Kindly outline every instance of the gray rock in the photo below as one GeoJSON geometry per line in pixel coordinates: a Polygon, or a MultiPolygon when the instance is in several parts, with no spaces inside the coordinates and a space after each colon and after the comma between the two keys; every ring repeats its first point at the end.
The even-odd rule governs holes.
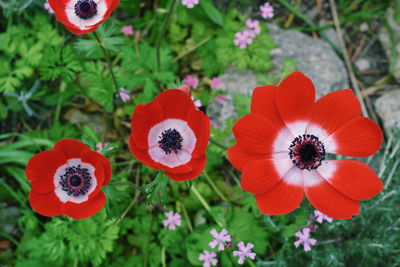
{"type": "MultiPolygon", "coordinates": [[[[293,30],[282,30],[270,23],[268,26],[270,34],[274,40],[277,46],[271,53],[272,58],[275,69],[274,73],[278,75],[283,66],[283,62],[288,58],[294,59],[297,63],[299,70],[312,79],[317,91],[317,96],[321,96],[333,91],[342,89],[349,88],[347,72],[343,63],[328,44],[319,39],[314,39],[303,33],[293,30]]],[[[227,70],[224,74],[220,76],[222,88],[226,90],[229,96],[236,93],[250,95],[254,88],[258,86],[256,75],[251,71],[240,72],[232,67],[227,70]]],[[[232,98],[226,100],[223,104],[215,102],[211,102],[208,106],[207,111],[208,115],[212,118],[219,127],[224,127],[224,123],[227,118],[237,118],[233,104],[232,98]]]]}
{"type": "Polygon", "coordinates": [[[68,118],[67,118],[70,123],[76,125],[87,125],[91,127],[97,134],[99,137],[104,132],[106,125],[105,121],[104,120],[101,116],[97,115],[91,115],[83,113],[79,110],[73,110],[70,111],[68,118]]]}
{"type": "Polygon", "coordinates": [[[371,61],[370,61],[366,58],[361,57],[355,61],[354,64],[358,70],[362,72],[363,71],[365,71],[371,69],[372,63],[371,65],[371,61]]]}
{"type": "Polygon", "coordinates": [[[391,128],[396,127],[400,129],[400,89],[385,93],[377,99],[375,103],[375,107],[378,114],[383,121],[385,128],[391,128]]]}
{"type": "MultiPolygon", "coordinates": [[[[400,82],[400,56],[395,57],[395,53],[392,53],[392,43],[388,28],[390,29],[390,30],[393,35],[393,43],[397,47],[395,47],[397,55],[400,55],[400,21],[395,19],[396,15],[395,12],[395,8],[389,8],[386,13],[386,18],[388,23],[388,27],[386,25],[382,26],[379,32],[379,38],[384,48],[386,54],[390,62],[394,66],[394,75],[396,79],[400,82]]],[[[397,14],[398,17],[400,14],[397,14]]]]}
{"type": "Polygon", "coordinates": [[[309,77],[313,82],[316,88],[318,96],[324,95],[332,91],[349,88],[347,71],[344,64],[327,43],[320,39],[314,39],[307,35],[294,30],[283,30],[272,24],[268,24],[269,32],[277,46],[278,47],[272,50],[272,56],[274,64],[280,69],[282,68],[284,60],[288,58],[294,59],[297,63],[299,70],[309,77]]]}

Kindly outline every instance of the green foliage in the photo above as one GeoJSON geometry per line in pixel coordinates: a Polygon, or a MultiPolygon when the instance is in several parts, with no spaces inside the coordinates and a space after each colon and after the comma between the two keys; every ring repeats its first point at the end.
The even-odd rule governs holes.
{"type": "Polygon", "coordinates": [[[176,65],[171,63],[172,58],[171,51],[165,46],[161,47],[160,56],[161,54],[160,71],[157,70],[156,52],[155,48],[151,46],[146,42],[142,42],[136,50],[132,47],[125,47],[121,50],[124,55],[122,62],[122,71],[119,77],[120,84],[130,89],[132,89],[140,85],[143,87],[143,91],[144,99],[146,102],[151,100],[160,89],[157,83],[165,84],[173,82],[175,79],[174,73],[176,69],[176,65]]]}
{"type": "Polygon", "coordinates": [[[119,227],[111,220],[107,220],[104,210],[90,218],[77,221],[55,218],[50,222],[45,225],[46,231],[39,235],[23,241],[21,249],[25,249],[28,256],[18,259],[17,266],[27,266],[27,262],[34,260],[46,263],[50,266],[62,266],[74,264],[74,261],[82,263],[90,263],[95,266],[99,266],[105,258],[107,253],[112,252],[114,248],[114,242],[118,237],[119,227]]]}

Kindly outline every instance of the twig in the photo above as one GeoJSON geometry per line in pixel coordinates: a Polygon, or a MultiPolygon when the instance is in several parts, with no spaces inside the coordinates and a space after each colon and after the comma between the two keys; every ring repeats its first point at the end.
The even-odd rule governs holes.
{"type": "Polygon", "coordinates": [[[347,53],[342,31],[339,20],[335,2],[334,0],[330,0],[330,5],[333,18],[339,43],[345,62],[347,68],[350,75],[351,82],[354,88],[357,97],[360,102],[363,115],[363,116],[368,117],[368,112],[365,105],[357,80],[353,71],[350,59],[347,53]]]}

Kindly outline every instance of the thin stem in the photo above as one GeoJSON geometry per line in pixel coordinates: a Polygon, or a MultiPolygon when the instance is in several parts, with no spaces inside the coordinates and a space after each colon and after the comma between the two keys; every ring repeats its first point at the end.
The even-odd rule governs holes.
{"type": "Polygon", "coordinates": [[[256,267],[256,266],[252,260],[248,259],[247,260],[247,261],[251,267],[256,267]]]}
{"type": "Polygon", "coordinates": [[[214,215],[211,213],[211,209],[210,207],[205,200],[198,191],[195,185],[193,184],[191,188],[193,192],[203,206],[206,210],[211,216],[217,224],[221,227],[223,227],[222,223],[215,219],[214,215]]]}
{"type": "Polygon", "coordinates": [[[204,172],[203,170],[203,173],[206,178],[206,179],[213,189],[223,200],[223,201],[228,203],[229,201],[222,193],[215,184],[205,170],[204,172]]]}
{"type": "Polygon", "coordinates": [[[228,150],[228,147],[221,143],[211,138],[209,140],[211,144],[212,144],[219,147],[224,150],[228,150]]]}
{"type": "MultiPolygon", "coordinates": [[[[57,102],[56,110],[55,111],[54,122],[57,122],[59,120],[61,109],[62,100],[61,96],[59,96],[57,102]]],[[[60,91],[59,89],[60,94],[65,91],[66,87],[66,83],[62,82],[61,81],[60,87],[60,91]]]]}
{"type": "Polygon", "coordinates": [[[188,213],[183,203],[179,201],[177,202],[178,206],[180,206],[184,215],[186,221],[189,229],[191,233],[193,231],[193,227],[191,223],[190,219],[188,215],[188,213]]]}
{"type": "MultiPolygon", "coordinates": [[[[137,201],[140,195],[139,184],[139,176],[140,174],[139,167],[136,172],[135,185],[134,185],[136,189],[135,190],[135,196],[134,196],[129,204],[122,214],[120,218],[115,222],[116,225],[120,223],[125,218],[129,211],[134,205],[137,201]]],[[[131,164],[130,166],[132,166],[131,164]]]]}
{"type": "Polygon", "coordinates": [[[212,35],[210,36],[209,36],[197,44],[195,46],[191,47],[185,51],[180,54],[171,61],[172,63],[177,61],[189,54],[206,43],[210,40],[212,39],[213,35],[212,35]]]}
{"type": "Polygon", "coordinates": [[[156,45],[157,68],[158,73],[161,69],[161,61],[160,50],[161,42],[167,30],[174,8],[178,0],[173,0],[166,18],[161,32],[157,40],[156,45]]]}
{"type": "Polygon", "coordinates": [[[116,77],[113,70],[111,62],[111,58],[109,53],[108,50],[106,50],[102,44],[101,40],[95,31],[93,34],[95,37],[105,57],[109,70],[111,74],[112,78],[115,88],[115,92],[118,92],[119,90],[119,88],[116,77]]]}
{"type": "Polygon", "coordinates": [[[162,267],[166,267],[167,266],[166,263],[166,248],[167,247],[163,246],[161,252],[161,257],[162,267]]]}

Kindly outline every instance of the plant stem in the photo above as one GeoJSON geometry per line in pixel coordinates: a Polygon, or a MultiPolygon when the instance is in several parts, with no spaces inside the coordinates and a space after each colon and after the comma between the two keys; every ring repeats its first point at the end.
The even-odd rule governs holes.
{"type": "Polygon", "coordinates": [[[204,172],[203,170],[203,173],[206,178],[206,179],[216,193],[222,198],[224,202],[228,203],[229,201],[222,193],[215,184],[205,170],[204,172]]]}
{"type": "Polygon", "coordinates": [[[212,39],[213,35],[211,35],[204,39],[200,42],[192,47],[191,47],[187,50],[181,53],[171,61],[171,63],[175,62],[189,54],[206,43],[210,40],[212,39]]]}
{"type": "Polygon", "coordinates": [[[228,147],[223,144],[222,144],[219,142],[211,138],[209,140],[211,144],[212,144],[219,147],[224,150],[228,150],[228,147]]]}
{"type": "MultiPolygon", "coordinates": [[[[60,121],[59,120],[61,109],[61,103],[62,105],[61,100],[62,102],[61,97],[62,96],[59,96],[57,102],[56,110],[55,111],[54,122],[60,121]]],[[[60,91],[59,89],[60,94],[65,91],[66,87],[66,83],[62,82],[61,81],[60,87],[60,91]]]]}
{"type": "Polygon", "coordinates": [[[197,187],[193,184],[191,188],[193,192],[203,206],[206,210],[211,216],[217,224],[221,227],[223,227],[222,223],[215,219],[214,215],[211,213],[211,209],[210,207],[205,200],[201,195],[196,188],[197,187]]]}
{"type": "Polygon", "coordinates": [[[157,68],[158,73],[161,69],[161,61],[160,50],[161,42],[167,30],[174,8],[178,0],[173,0],[166,18],[161,32],[159,36],[158,37],[156,44],[156,50],[157,68]]]}
{"type": "Polygon", "coordinates": [[[162,267],[166,267],[167,266],[166,263],[166,248],[167,247],[163,246],[161,252],[161,257],[162,267]]]}
{"type": "Polygon", "coordinates": [[[186,209],[183,203],[179,201],[176,203],[178,203],[178,207],[179,205],[182,209],[182,213],[183,212],[185,218],[188,225],[188,227],[191,233],[193,231],[193,227],[192,225],[186,209]]]}
{"type": "Polygon", "coordinates": [[[112,78],[115,88],[115,92],[116,94],[119,90],[119,88],[116,77],[113,70],[111,62],[111,58],[109,53],[108,50],[106,50],[102,44],[102,43],[99,37],[96,32],[93,32],[93,34],[95,37],[105,57],[109,70],[111,74],[112,78]]]}

